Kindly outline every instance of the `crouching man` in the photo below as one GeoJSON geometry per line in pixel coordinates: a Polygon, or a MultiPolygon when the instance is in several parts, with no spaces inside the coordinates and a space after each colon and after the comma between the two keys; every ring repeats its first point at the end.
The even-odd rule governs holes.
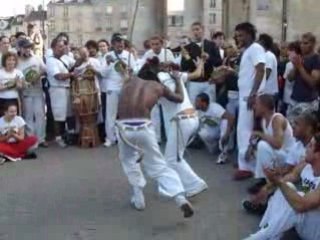
{"type": "Polygon", "coordinates": [[[217,160],[217,164],[221,164],[225,163],[228,158],[228,150],[232,150],[228,148],[228,143],[233,134],[231,134],[235,121],[235,117],[225,110],[222,106],[218,104],[213,102],[209,103],[209,97],[206,93],[202,93],[197,96],[196,101],[196,109],[199,110],[200,120],[202,124],[198,133],[200,137],[205,144],[209,151],[209,152],[213,152],[215,147],[215,143],[219,143],[219,148],[221,152],[217,160]]]}

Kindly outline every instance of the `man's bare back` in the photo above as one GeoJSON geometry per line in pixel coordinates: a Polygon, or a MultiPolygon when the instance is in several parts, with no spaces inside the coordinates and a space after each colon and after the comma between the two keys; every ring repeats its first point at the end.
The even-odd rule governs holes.
{"type": "Polygon", "coordinates": [[[170,90],[159,83],[158,82],[149,80],[150,81],[143,80],[133,76],[130,80],[126,81],[123,87],[121,92],[118,107],[118,119],[146,118],[150,120],[150,114],[153,107],[158,101],[160,97],[164,97],[171,101],[176,102],[183,102],[183,93],[181,89],[180,81],[178,81],[175,93],[171,92],[170,90]]]}

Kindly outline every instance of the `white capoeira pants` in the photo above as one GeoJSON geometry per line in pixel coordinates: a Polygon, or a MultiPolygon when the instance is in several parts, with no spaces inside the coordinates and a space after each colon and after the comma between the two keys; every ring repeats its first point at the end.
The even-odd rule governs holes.
{"type": "Polygon", "coordinates": [[[253,129],[254,124],[254,120],[253,111],[247,109],[247,101],[240,97],[239,102],[239,113],[238,118],[237,133],[238,155],[238,160],[239,170],[244,170],[254,172],[255,170],[255,162],[253,161],[246,161],[245,156],[246,152],[248,148],[250,139],[253,129]]]}
{"type": "Polygon", "coordinates": [[[162,139],[161,130],[161,115],[160,106],[161,105],[157,104],[152,108],[151,115],[151,119],[152,123],[154,126],[157,138],[157,141],[160,143],[162,139]]]}
{"type": "MultiPolygon", "coordinates": [[[[320,210],[313,210],[306,213],[296,213],[293,209],[289,204],[280,190],[277,190],[273,196],[270,199],[268,203],[268,207],[259,226],[261,229],[256,233],[250,236],[250,239],[255,240],[280,240],[283,234],[284,233],[294,227],[297,231],[300,237],[305,240],[315,240],[320,239],[320,210]]],[[[295,188],[293,184],[289,183],[290,187],[295,188]]],[[[300,196],[304,193],[299,192],[300,196]]]]}
{"type": "Polygon", "coordinates": [[[209,97],[211,102],[214,102],[216,99],[216,95],[215,91],[216,91],[215,85],[211,84],[210,84],[207,82],[193,82],[189,81],[188,84],[188,90],[189,96],[191,103],[195,106],[196,97],[201,93],[207,93],[209,97]]]}
{"type": "Polygon", "coordinates": [[[119,157],[124,171],[128,178],[129,183],[134,187],[138,187],[142,188],[146,186],[146,181],[141,169],[141,165],[143,165],[145,171],[148,176],[157,181],[160,194],[167,197],[174,197],[185,192],[181,181],[177,173],[171,168],[167,164],[162,154],[158,145],[154,129],[150,120],[146,119],[130,119],[128,120],[122,120],[117,122],[117,129],[119,152],[119,157]],[[140,149],[143,151],[143,157],[141,163],[138,163],[140,149]],[[137,147],[132,147],[133,145],[137,147]],[[130,147],[128,143],[130,143],[130,147]]]}
{"type": "Polygon", "coordinates": [[[285,165],[285,161],[288,154],[287,152],[281,149],[280,150],[276,150],[271,147],[266,141],[259,141],[258,146],[257,144],[256,163],[255,174],[255,178],[266,178],[266,177],[264,173],[264,169],[267,168],[272,169],[284,166],[285,165]]]}
{"type": "Polygon", "coordinates": [[[41,143],[45,141],[46,135],[46,125],[45,106],[45,102],[43,93],[38,95],[23,96],[23,101],[22,103],[23,107],[23,116],[27,124],[31,129],[32,133],[36,135],[38,139],[38,142],[41,143]]]}
{"type": "Polygon", "coordinates": [[[228,121],[225,119],[223,119],[218,126],[210,126],[206,124],[200,129],[199,133],[198,133],[201,139],[204,143],[209,152],[212,153],[215,151],[216,144],[219,143],[219,150],[222,151],[223,151],[222,145],[221,142],[221,138],[223,137],[227,130],[228,121]]]}
{"type": "Polygon", "coordinates": [[[186,193],[191,193],[195,192],[206,184],[193,170],[184,158],[184,154],[188,143],[190,139],[196,132],[198,128],[199,124],[199,120],[197,116],[187,116],[181,115],[175,120],[171,121],[168,133],[168,137],[165,150],[165,158],[169,166],[175,170],[178,174],[181,180],[184,187],[186,193]],[[181,118],[186,117],[185,120],[181,118]]]}
{"type": "Polygon", "coordinates": [[[107,104],[106,109],[106,117],[105,126],[107,138],[113,143],[117,140],[115,132],[115,123],[117,118],[118,110],[118,106],[119,100],[120,90],[109,90],[108,92],[107,90],[106,100],[107,104]]]}

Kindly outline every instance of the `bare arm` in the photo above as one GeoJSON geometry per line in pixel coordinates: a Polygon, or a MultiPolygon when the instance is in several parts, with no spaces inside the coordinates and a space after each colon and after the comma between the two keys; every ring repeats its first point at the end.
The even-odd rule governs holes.
{"type": "Polygon", "coordinates": [[[176,85],[175,92],[172,92],[168,87],[164,86],[163,87],[163,92],[162,96],[169,100],[170,101],[178,103],[182,103],[184,99],[184,95],[182,89],[181,80],[180,82],[179,78],[174,78],[176,85]]]}
{"type": "Polygon", "coordinates": [[[203,71],[204,65],[203,60],[198,59],[197,62],[197,67],[195,71],[191,73],[188,73],[188,80],[192,80],[200,78],[203,71]]]}
{"type": "Polygon", "coordinates": [[[25,138],[25,134],[24,127],[21,127],[18,131],[17,133],[13,133],[12,135],[16,140],[21,141],[25,138]]]}
{"type": "Polygon", "coordinates": [[[313,86],[311,87],[318,85],[320,80],[320,71],[318,70],[313,70],[310,75],[303,66],[300,66],[298,69],[299,72],[304,81],[308,83],[308,85],[313,86]]]}
{"type": "Polygon", "coordinates": [[[251,91],[251,95],[252,95],[256,94],[259,89],[260,86],[264,76],[265,72],[265,64],[263,63],[259,63],[259,64],[255,66],[256,72],[255,78],[254,81],[254,85],[251,91]]]}
{"type": "Polygon", "coordinates": [[[60,73],[53,76],[58,80],[63,81],[70,79],[71,76],[72,78],[73,74],[74,73],[60,73]]]}
{"type": "Polygon", "coordinates": [[[273,148],[278,149],[279,149],[282,147],[284,140],[284,118],[281,116],[275,116],[272,122],[273,135],[261,134],[261,139],[265,141],[270,144],[273,148]]]}
{"type": "Polygon", "coordinates": [[[294,210],[300,213],[306,212],[317,208],[320,207],[320,187],[318,187],[315,191],[307,193],[305,196],[301,196],[293,189],[288,186],[286,182],[282,180],[283,181],[280,181],[278,185],[286,199],[291,206],[294,210]]]}

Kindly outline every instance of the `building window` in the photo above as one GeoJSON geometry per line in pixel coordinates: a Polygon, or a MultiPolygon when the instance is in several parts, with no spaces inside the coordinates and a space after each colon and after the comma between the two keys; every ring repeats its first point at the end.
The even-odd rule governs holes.
{"type": "Polygon", "coordinates": [[[209,16],[209,23],[212,24],[216,24],[216,14],[214,13],[210,13],[209,16]]]}
{"type": "Polygon", "coordinates": [[[70,31],[69,27],[69,23],[70,22],[66,21],[64,23],[64,30],[65,32],[69,32],[70,31]]]}
{"type": "Polygon", "coordinates": [[[216,8],[216,0],[210,0],[210,8],[216,8]]]}
{"type": "Polygon", "coordinates": [[[107,6],[106,12],[109,16],[110,15],[113,13],[113,7],[111,6],[107,6]]]}
{"type": "Polygon", "coordinates": [[[56,22],[52,21],[50,23],[50,28],[52,32],[55,32],[55,23],[56,22]]]}
{"type": "Polygon", "coordinates": [[[107,17],[106,20],[106,24],[105,22],[106,26],[107,31],[108,30],[112,30],[113,26],[112,25],[112,18],[111,17],[107,17]]]}
{"type": "Polygon", "coordinates": [[[66,17],[68,17],[69,14],[67,13],[69,13],[68,8],[68,6],[64,6],[63,16],[66,17]]]}
{"type": "Polygon", "coordinates": [[[128,29],[128,20],[124,19],[123,18],[120,22],[120,28],[123,29],[128,29]]]}
{"type": "Polygon", "coordinates": [[[50,16],[53,17],[54,17],[55,13],[55,8],[52,6],[50,9],[50,16]]]}
{"type": "Polygon", "coordinates": [[[184,22],[184,20],[183,16],[182,16],[172,15],[174,16],[169,16],[168,23],[169,26],[176,27],[182,27],[184,22]]]}

